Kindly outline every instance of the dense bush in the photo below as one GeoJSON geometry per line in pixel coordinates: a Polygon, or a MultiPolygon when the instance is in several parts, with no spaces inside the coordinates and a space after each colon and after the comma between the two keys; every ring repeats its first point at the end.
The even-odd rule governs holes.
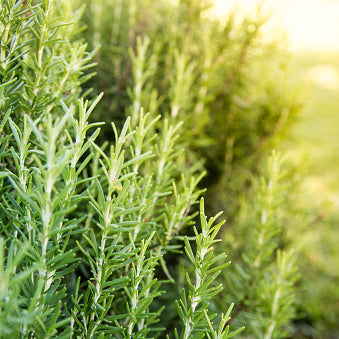
{"type": "Polygon", "coordinates": [[[232,231],[226,232],[224,238],[225,244],[232,254],[233,264],[228,272],[222,275],[222,279],[225,290],[218,302],[220,306],[230,299],[236,304],[236,312],[235,323],[245,322],[248,328],[248,332],[254,333],[257,338],[288,337],[293,333],[290,321],[296,318],[296,311],[295,307],[297,290],[294,284],[298,279],[297,269],[295,263],[296,258],[294,246],[296,242],[291,241],[289,233],[290,225],[294,217],[287,208],[291,194],[293,178],[293,173],[289,173],[280,154],[274,152],[270,158],[265,175],[260,178],[254,177],[252,186],[247,199],[242,200],[240,210],[237,214],[232,231]]]}
{"type": "MultiPolygon", "coordinates": [[[[293,120],[300,107],[297,94],[285,78],[286,56],[279,47],[280,41],[268,43],[261,31],[267,19],[259,8],[257,13],[240,21],[234,12],[223,23],[207,15],[208,1],[183,1],[170,4],[166,1],[157,1],[157,6],[151,1],[119,1],[89,2],[83,19],[89,28],[83,35],[94,49],[100,43],[101,49],[95,56],[97,63],[97,76],[88,83],[92,87],[102,90],[107,94],[97,109],[102,119],[124,120],[126,115],[133,117],[141,107],[152,113],[159,112],[170,121],[182,121],[185,127],[180,130],[179,140],[184,143],[190,164],[207,169],[207,174],[199,186],[208,188],[207,195],[208,210],[215,212],[221,209],[225,210],[230,223],[235,224],[228,234],[233,240],[237,235],[237,231],[246,225],[239,224],[240,201],[246,199],[252,206],[255,202],[247,196],[261,197],[261,192],[250,190],[253,176],[260,175],[261,160],[266,158],[267,152],[282,134],[289,122],[293,120]]],[[[244,269],[248,274],[246,279],[254,281],[259,284],[267,279],[267,272],[272,275],[277,264],[275,258],[275,247],[271,250],[270,240],[275,241],[280,248],[283,241],[269,236],[267,240],[269,254],[258,281],[249,263],[244,269]]],[[[237,241],[237,250],[232,251],[232,256],[241,267],[242,257],[251,245],[255,247],[255,236],[249,241],[244,232],[237,241]]],[[[261,226],[260,221],[246,220],[247,232],[261,226]]],[[[240,309],[246,309],[241,303],[252,303],[259,295],[253,295],[251,300],[239,300],[239,318],[244,319],[240,309]]],[[[260,315],[258,310],[253,310],[247,318],[258,319],[271,313],[267,310],[260,315]]],[[[250,288],[238,283],[245,299],[249,297],[245,291],[250,288]]],[[[186,171],[186,166],[182,161],[178,167],[178,172],[186,171]]],[[[229,294],[228,302],[237,297],[234,289],[229,294]]],[[[283,204],[271,211],[272,215],[287,206],[283,204]]],[[[254,326],[247,330],[252,333],[261,326],[254,326]]],[[[258,338],[264,335],[262,328],[257,333],[258,338]]],[[[292,317],[286,314],[287,320],[292,317]]],[[[292,274],[291,281],[296,277],[292,274]]]]}
{"type": "Polygon", "coordinates": [[[256,161],[263,155],[262,146],[283,127],[288,116],[295,113],[296,103],[286,100],[284,86],[269,86],[278,68],[272,68],[272,79],[257,75],[260,57],[272,50],[266,46],[262,47],[259,34],[262,19],[246,20],[238,26],[231,19],[224,24],[205,16],[201,1],[182,1],[177,5],[169,5],[165,2],[135,1],[90,2],[86,10],[78,1],[23,1],[5,0],[0,5],[1,58],[0,113],[0,336],[11,338],[22,337],[137,338],[156,337],[195,338],[228,338],[241,331],[242,327],[231,333],[227,324],[233,306],[229,299],[252,305],[240,322],[245,321],[249,328],[246,335],[269,338],[281,337],[293,316],[293,284],[296,278],[290,254],[279,250],[278,228],[273,231],[278,201],[279,159],[274,155],[270,181],[262,186],[259,205],[253,216],[255,237],[248,244],[246,265],[255,270],[239,285],[243,298],[228,284],[227,305],[212,300],[224,288],[218,279],[227,280],[227,273],[219,274],[228,265],[223,254],[215,254],[213,250],[218,232],[223,222],[217,222],[218,216],[207,220],[199,186],[203,175],[203,162],[211,174],[206,183],[215,184],[217,194],[210,194],[211,205],[223,200],[221,192],[235,202],[226,208],[231,212],[239,205],[236,198],[248,185],[247,173],[257,169],[256,161]],[[174,258],[177,264],[183,246],[188,260],[178,265],[187,265],[184,285],[172,267],[168,269],[168,258],[174,258]],[[199,202],[199,227],[187,229],[195,221],[194,207],[199,202]],[[90,52],[80,33],[95,47],[102,47],[95,52],[90,52]],[[89,28],[83,34],[82,13],[89,28]],[[93,57],[97,64],[97,76],[93,78],[93,57]],[[270,284],[269,293],[263,297],[264,284],[270,284]],[[103,126],[99,119],[111,122],[109,127],[103,126]],[[253,274],[255,278],[256,289],[250,287],[253,274]],[[171,327],[166,320],[173,317],[177,316],[171,327]],[[191,236],[183,238],[184,227],[191,236]],[[259,324],[252,323],[260,313],[259,324]],[[167,293],[167,303],[160,297],[167,293]]]}
{"type": "Polygon", "coordinates": [[[126,113],[133,118],[142,106],[146,112],[159,113],[173,121],[183,121],[185,128],[180,131],[180,138],[199,160],[203,160],[208,173],[203,182],[203,186],[208,186],[209,206],[212,210],[225,209],[230,218],[238,206],[239,194],[243,193],[250,184],[249,175],[258,172],[258,164],[277,137],[289,122],[293,120],[300,106],[294,87],[287,84],[285,78],[286,56],[279,47],[280,41],[267,42],[262,29],[267,19],[259,8],[257,13],[240,21],[234,13],[222,22],[207,15],[208,1],[196,0],[180,0],[176,5],[164,0],[156,1],[124,1],[89,1],[84,16],[84,22],[90,28],[84,31],[84,36],[93,48],[102,46],[95,57],[97,75],[87,85],[106,94],[97,111],[104,120],[124,121],[126,113]]]}

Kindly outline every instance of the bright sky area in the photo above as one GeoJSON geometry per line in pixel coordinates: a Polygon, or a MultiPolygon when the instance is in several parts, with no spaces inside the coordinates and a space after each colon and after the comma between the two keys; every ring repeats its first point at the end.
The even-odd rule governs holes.
{"type": "Polygon", "coordinates": [[[264,1],[256,0],[214,0],[216,5],[216,13],[220,18],[236,5],[241,12],[251,13],[256,6],[260,3],[264,3],[264,8],[272,9],[271,25],[284,28],[289,38],[290,46],[290,50],[295,51],[305,50],[314,51],[339,51],[339,0],[268,0],[264,1]]]}

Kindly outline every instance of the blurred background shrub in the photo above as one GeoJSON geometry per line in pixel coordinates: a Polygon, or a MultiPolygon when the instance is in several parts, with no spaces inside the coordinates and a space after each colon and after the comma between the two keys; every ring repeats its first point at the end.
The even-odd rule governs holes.
{"type": "Polygon", "coordinates": [[[124,0],[100,1],[89,1],[82,20],[88,27],[83,34],[91,49],[101,46],[95,57],[97,76],[87,83],[87,87],[95,89],[94,93],[102,90],[105,94],[95,118],[110,121],[124,121],[126,115],[136,116],[141,106],[149,112],[185,122],[180,138],[185,144],[185,149],[190,151],[192,163],[199,159],[208,172],[201,185],[207,188],[209,209],[215,211],[223,208],[231,220],[239,205],[239,195],[243,194],[250,185],[250,174],[257,173],[260,161],[300,110],[301,102],[295,90],[286,80],[286,57],[283,40],[267,42],[261,30],[267,19],[260,9],[250,17],[239,20],[234,12],[223,22],[208,15],[209,2],[200,0],[171,2],[163,0],[155,1],[124,0]]]}

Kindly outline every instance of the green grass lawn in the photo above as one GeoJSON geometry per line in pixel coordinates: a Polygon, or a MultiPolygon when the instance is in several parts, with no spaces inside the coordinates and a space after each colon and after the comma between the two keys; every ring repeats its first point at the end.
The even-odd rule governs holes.
{"type": "Polygon", "coordinates": [[[299,232],[303,262],[300,272],[304,275],[303,284],[305,292],[302,298],[306,312],[312,316],[313,325],[319,329],[316,337],[326,338],[339,336],[338,322],[339,312],[339,239],[338,235],[339,215],[339,54],[298,53],[291,56],[291,71],[294,80],[298,81],[305,90],[305,105],[298,120],[290,131],[283,147],[294,163],[303,168],[305,177],[301,186],[301,205],[309,215],[314,215],[315,223],[309,223],[306,228],[299,232]]]}

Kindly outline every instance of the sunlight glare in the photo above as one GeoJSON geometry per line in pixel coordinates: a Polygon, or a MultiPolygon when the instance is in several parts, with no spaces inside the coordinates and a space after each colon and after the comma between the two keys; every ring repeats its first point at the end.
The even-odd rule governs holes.
{"type": "Polygon", "coordinates": [[[288,38],[291,50],[296,51],[302,50],[317,51],[339,51],[339,1],[333,0],[268,0],[264,1],[256,0],[214,0],[215,4],[215,13],[221,18],[225,16],[236,5],[240,12],[244,14],[253,12],[254,8],[263,3],[265,8],[272,11],[270,23],[271,27],[282,27],[287,33],[288,38]]]}

